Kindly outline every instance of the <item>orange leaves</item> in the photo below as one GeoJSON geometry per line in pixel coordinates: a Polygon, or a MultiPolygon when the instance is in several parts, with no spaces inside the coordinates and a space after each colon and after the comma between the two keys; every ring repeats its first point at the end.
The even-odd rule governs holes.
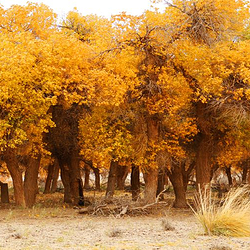
{"type": "Polygon", "coordinates": [[[42,134],[52,123],[47,112],[50,106],[55,103],[55,99],[51,94],[54,88],[51,84],[53,77],[48,70],[48,64],[46,63],[48,59],[48,45],[44,40],[52,30],[51,26],[54,22],[54,17],[52,13],[46,6],[29,4],[26,7],[14,6],[3,12],[1,17],[2,21],[0,37],[0,57],[1,65],[0,84],[1,132],[0,145],[1,151],[8,147],[16,147],[28,142],[42,144],[42,134]],[[31,126],[36,128],[36,132],[32,132],[31,126]],[[37,16],[36,20],[32,19],[37,16]]]}
{"type": "Polygon", "coordinates": [[[46,5],[42,4],[40,5],[32,3],[28,3],[27,6],[12,5],[10,8],[5,11],[1,10],[1,27],[0,27],[3,32],[14,32],[12,33],[22,32],[31,33],[34,37],[38,39],[42,39],[46,38],[50,31],[55,26],[56,16],[46,5]]]}
{"type": "Polygon", "coordinates": [[[131,137],[130,133],[126,127],[128,124],[121,119],[116,118],[119,116],[122,117],[122,110],[119,108],[105,107],[104,105],[95,108],[90,115],[86,114],[79,124],[79,130],[80,128],[79,136],[81,148],[81,154],[87,159],[92,159],[94,162],[105,163],[108,165],[110,159],[120,160],[131,156],[131,141],[132,137],[131,137]]]}
{"type": "MultiPolygon", "coordinates": [[[[250,59],[249,58],[250,44],[248,40],[240,41],[239,32],[243,29],[248,13],[245,1],[205,0],[186,1],[176,0],[168,4],[164,13],[156,11],[147,11],[141,16],[122,15],[113,16],[110,20],[93,15],[83,16],[76,10],[69,12],[65,20],[57,27],[55,14],[46,6],[29,3],[25,6],[13,6],[7,10],[0,9],[0,139],[1,151],[7,145],[12,147],[30,143],[30,148],[35,143],[42,145],[42,133],[47,131],[48,127],[53,126],[49,112],[51,106],[59,104],[68,109],[74,104],[87,107],[89,114],[80,121],[80,136],[82,154],[103,163],[112,157],[118,159],[129,157],[139,158],[153,166],[158,153],[167,151],[172,157],[187,157],[184,145],[191,142],[198,132],[195,116],[195,103],[200,102],[211,105],[217,102],[215,113],[229,100],[233,103],[249,100],[250,59]],[[143,128],[138,125],[139,121],[137,117],[148,117],[155,116],[160,120],[162,133],[155,142],[149,142],[146,121],[143,128]],[[131,142],[143,141],[138,147],[140,154],[136,154],[137,149],[131,142]],[[136,128],[140,127],[143,131],[136,133],[136,128]]],[[[218,116],[218,131],[225,132],[231,125],[230,121],[225,122],[226,118],[218,116]]]]}

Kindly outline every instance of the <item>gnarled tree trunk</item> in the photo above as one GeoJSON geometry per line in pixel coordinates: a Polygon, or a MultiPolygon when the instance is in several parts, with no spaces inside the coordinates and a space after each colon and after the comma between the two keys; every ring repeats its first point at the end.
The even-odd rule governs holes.
{"type": "MultiPolygon", "coordinates": [[[[164,189],[165,183],[166,178],[165,177],[166,174],[163,168],[160,168],[158,172],[158,178],[157,191],[156,195],[158,196],[164,189]]],[[[161,199],[163,199],[163,193],[160,198],[161,199]]]]}
{"type": "Polygon", "coordinates": [[[145,202],[148,203],[154,203],[156,200],[156,196],[158,180],[158,169],[150,168],[151,169],[147,169],[143,174],[145,183],[144,198],[145,202]]]}
{"type": "Polygon", "coordinates": [[[90,180],[90,168],[89,166],[85,164],[84,169],[84,189],[90,189],[90,182],[89,184],[90,180]]]}
{"type": "Polygon", "coordinates": [[[133,165],[132,167],[131,174],[131,188],[132,196],[132,200],[135,201],[139,198],[140,190],[140,171],[138,166],[133,165]]]}
{"type": "Polygon", "coordinates": [[[125,182],[126,179],[129,172],[129,167],[125,166],[118,165],[117,178],[117,185],[116,185],[118,190],[124,190],[125,182]]]}
{"type": "Polygon", "coordinates": [[[198,127],[200,131],[199,136],[199,142],[197,151],[196,162],[196,183],[198,188],[199,186],[202,190],[203,189],[210,184],[211,176],[211,161],[213,146],[213,138],[212,138],[210,129],[211,126],[208,115],[206,112],[206,104],[199,101],[197,104],[197,117],[198,127]]]}
{"type": "Polygon", "coordinates": [[[182,167],[183,167],[181,163],[177,163],[177,164],[172,163],[173,165],[171,168],[171,173],[168,174],[171,182],[173,186],[175,195],[175,200],[173,206],[173,207],[178,208],[184,208],[188,207],[186,199],[186,187],[185,182],[183,176],[183,172],[182,167]]]}
{"type": "Polygon", "coordinates": [[[71,194],[70,182],[70,178],[69,167],[65,164],[63,162],[59,161],[59,163],[61,171],[61,177],[64,188],[64,202],[68,203],[72,203],[71,194]]]}
{"type": "Polygon", "coordinates": [[[229,166],[225,168],[225,170],[228,180],[228,181],[230,188],[233,184],[231,172],[231,166],[229,166]]]}
{"type": "MultiPolygon", "coordinates": [[[[151,203],[155,201],[156,197],[158,180],[158,170],[157,168],[148,166],[145,170],[143,174],[145,182],[145,187],[144,198],[146,203],[151,203]]],[[[152,145],[156,145],[159,141],[159,127],[160,121],[157,116],[149,116],[146,121],[147,125],[147,129],[148,143],[152,145]]],[[[155,159],[155,164],[156,162],[156,157],[155,159]]]]}
{"type": "Polygon", "coordinates": [[[85,164],[86,164],[93,170],[95,177],[95,190],[99,191],[101,190],[100,181],[100,172],[99,168],[94,167],[92,161],[88,161],[84,159],[85,160],[83,160],[85,164]]]}
{"type": "Polygon", "coordinates": [[[250,185],[250,170],[249,168],[247,177],[248,185],[250,185]]]}
{"type": "Polygon", "coordinates": [[[82,183],[80,171],[80,162],[78,153],[75,151],[73,151],[71,156],[70,167],[70,181],[71,195],[73,200],[73,204],[76,205],[79,203],[80,199],[83,199],[82,183]]]}
{"type": "Polygon", "coordinates": [[[108,183],[106,191],[106,199],[109,199],[113,197],[115,189],[117,176],[118,162],[112,160],[110,164],[110,167],[108,179],[108,183]]]}
{"type": "Polygon", "coordinates": [[[6,183],[4,183],[0,181],[1,193],[1,202],[4,203],[9,203],[9,197],[8,184],[6,183]]]}
{"type": "Polygon", "coordinates": [[[247,174],[249,166],[247,165],[249,164],[248,160],[242,163],[242,170],[243,168],[242,175],[242,183],[245,184],[247,183],[247,174]]]}
{"type": "Polygon", "coordinates": [[[57,188],[58,179],[59,175],[59,164],[57,159],[55,159],[54,164],[54,170],[52,176],[51,192],[52,193],[56,192],[57,188]]]}
{"type": "Polygon", "coordinates": [[[26,167],[24,183],[24,189],[26,206],[28,207],[32,207],[35,204],[37,192],[37,186],[38,174],[39,170],[40,162],[41,157],[39,156],[36,158],[29,157],[28,160],[28,162],[26,167]]]}
{"type": "Polygon", "coordinates": [[[25,201],[24,193],[24,189],[22,177],[22,173],[19,167],[18,161],[16,157],[16,150],[14,149],[7,149],[4,155],[4,159],[7,165],[7,167],[9,171],[12,178],[14,190],[14,194],[15,200],[16,205],[24,207],[26,206],[25,201]]]}
{"type": "Polygon", "coordinates": [[[95,176],[95,189],[96,191],[100,191],[101,190],[100,179],[100,172],[99,168],[97,168],[93,167],[93,169],[95,176]]]}
{"type": "Polygon", "coordinates": [[[54,163],[50,164],[49,164],[48,168],[48,172],[45,184],[44,194],[46,194],[50,193],[51,187],[52,179],[54,168],[54,163]]]}

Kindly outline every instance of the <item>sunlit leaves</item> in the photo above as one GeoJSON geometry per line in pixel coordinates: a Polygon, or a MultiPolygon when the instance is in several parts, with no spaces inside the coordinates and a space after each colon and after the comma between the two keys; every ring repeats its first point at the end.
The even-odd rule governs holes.
{"type": "MultiPolygon", "coordinates": [[[[7,147],[17,147],[24,146],[32,151],[37,144],[42,151],[42,135],[54,124],[51,120],[51,107],[61,104],[64,110],[70,110],[73,104],[82,107],[79,138],[82,155],[98,164],[107,165],[111,158],[118,160],[129,158],[134,160],[141,165],[155,167],[158,153],[166,152],[175,158],[189,157],[184,147],[193,141],[199,130],[197,122],[196,103],[204,103],[211,116],[207,121],[215,137],[215,131],[225,134],[229,130],[239,128],[243,120],[247,124],[246,106],[250,99],[249,81],[250,77],[249,40],[241,40],[242,31],[246,26],[249,18],[248,1],[200,0],[182,1],[176,0],[167,2],[164,13],[156,11],[146,11],[142,16],[133,16],[122,13],[109,19],[92,15],[84,16],[76,10],[69,12],[64,21],[58,22],[54,13],[47,6],[29,3],[25,6],[16,5],[6,10],[0,8],[0,146],[2,151],[7,147]],[[156,140],[149,139],[148,118],[156,115],[160,126],[156,140]],[[244,113],[244,118],[237,122],[237,109],[239,116],[244,113]]],[[[233,134],[235,140],[240,138],[233,134]]]]}

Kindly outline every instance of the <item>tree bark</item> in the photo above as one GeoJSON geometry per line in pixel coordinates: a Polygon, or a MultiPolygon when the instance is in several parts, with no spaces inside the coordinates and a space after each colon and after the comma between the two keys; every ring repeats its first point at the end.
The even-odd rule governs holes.
{"type": "Polygon", "coordinates": [[[225,170],[228,180],[229,186],[231,187],[233,185],[231,171],[231,166],[227,167],[226,166],[225,170]]]}
{"type": "Polygon", "coordinates": [[[36,158],[29,157],[27,166],[26,167],[24,183],[24,189],[26,206],[28,207],[32,207],[35,204],[37,192],[37,185],[38,175],[40,164],[40,162],[41,156],[39,156],[36,158]]]}
{"type": "Polygon", "coordinates": [[[118,190],[124,190],[125,182],[126,179],[129,172],[129,168],[126,166],[124,166],[118,165],[117,178],[117,182],[116,186],[118,190]]]}
{"type": "Polygon", "coordinates": [[[95,176],[95,190],[99,191],[101,190],[100,179],[100,172],[99,168],[94,167],[92,161],[88,161],[84,159],[83,158],[83,162],[89,166],[93,171],[95,176]]]}
{"type": "Polygon", "coordinates": [[[139,198],[140,190],[140,171],[138,166],[133,165],[132,167],[131,174],[131,188],[132,196],[132,200],[135,201],[139,198]]]}
{"type": "Polygon", "coordinates": [[[50,193],[51,187],[52,179],[54,168],[54,162],[53,164],[49,164],[48,168],[48,172],[45,184],[44,194],[46,194],[50,193]]]}
{"type": "Polygon", "coordinates": [[[77,152],[78,151],[73,151],[71,156],[70,167],[70,181],[71,195],[73,200],[73,204],[76,205],[78,205],[80,198],[83,199],[83,192],[81,188],[82,183],[80,171],[80,163],[79,156],[77,152]]]}
{"type": "Polygon", "coordinates": [[[61,171],[61,177],[64,188],[64,202],[68,203],[72,203],[71,195],[70,180],[69,167],[63,163],[59,162],[61,171]]]}
{"type": "Polygon", "coordinates": [[[24,189],[22,177],[22,173],[19,167],[17,158],[16,157],[16,151],[13,149],[7,149],[4,156],[4,159],[7,165],[7,167],[9,171],[12,178],[14,190],[14,194],[15,200],[16,205],[24,207],[26,206],[25,204],[24,189]]]}
{"type": "Polygon", "coordinates": [[[46,180],[44,192],[44,194],[53,193],[56,191],[57,187],[57,182],[59,174],[59,166],[58,161],[59,160],[55,159],[53,164],[50,164],[48,167],[48,174],[46,180]]]}
{"type": "Polygon", "coordinates": [[[116,162],[112,160],[110,164],[110,167],[108,179],[108,183],[106,193],[106,199],[109,199],[113,197],[115,189],[117,174],[118,163],[116,160],[116,162]]]}
{"type": "Polygon", "coordinates": [[[196,182],[198,187],[199,185],[202,189],[206,186],[210,184],[211,162],[211,155],[210,140],[209,136],[203,135],[202,136],[197,153],[196,166],[196,182]]]}
{"type": "Polygon", "coordinates": [[[248,183],[250,186],[250,169],[248,169],[248,173],[247,178],[248,183]]]}
{"type": "Polygon", "coordinates": [[[248,161],[247,161],[243,163],[243,167],[242,178],[242,183],[245,184],[246,184],[247,180],[248,165],[248,161]]]}
{"type": "MultiPolygon", "coordinates": [[[[158,176],[158,169],[150,166],[148,166],[144,173],[145,187],[145,202],[147,203],[151,203],[155,201],[156,197],[157,190],[158,176]]],[[[160,121],[158,117],[156,116],[149,116],[146,121],[147,123],[147,128],[148,144],[155,145],[159,142],[159,129],[160,121]]],[[[157,165],[156,158],[155,156],[155,165],[157,165]]]]}
{"type": "Polygon", "coordinates": [[[188,167],[186,171],[186,168],[185,163],[184,161],[181,165],[182,170],[182,174],[183,180],[184,190],[187,191],[187,189],[188,183],[192,175],[192,173],[195,167],[195,161],[193,161],[188,167]]]}
{"type": "Polygon", "coordinates": [[[90,167],[85,164],[84,169],[84,189],[90,189],[90,167]]]}
{"type": "Polygon", "coordinates": [[[51,192],[52,193],[56,192],[57,188],[57,184],[59,175],[59,166],[58,159],[55,159],[54,164],[54,169],[52,177],[51,192]]]}
{"type": "Polygon", "coordinates": [[[145,183],[144,198],[145,202],[148,203],[152,203],[156,201],[156,196],[158,180],[158,169],[150,168],[151,169],[147,169],[143,174],[145,183]]]}
{"type": "Polygon", "coordinates": [[[8,185],[9,184],[5,183],[0,182],[1,190],[1,202],[4,203],[9,203],[9,198],[8,185]]]}
{"type": "Polygon", "coordinates": [[[196,183],[198,188],[199,186],[202,190],[203,189],[210,184],[211,174],[211,167],[212,145],[213,139],[211,136],[211,131],[210,133],[211,126],[208,115],[207,116],[206,109],[206,104],[199,101],[197,104],[197,119],[198,127],[200,131],[199,136],[199,143],[197,151],[196,164],[196,183]]]}
{"type": "Polygon", "coordinates": [[[100,179],[100,172],[99,168],[97,168],[93,167],[93,169],[95,176],[95,189],[96,191],[100,191],[101,190],[100,179]]]}
{"type": "Polygon", "coordinates": [[[173,164],[173,165],[171,169],[171,173],[169,173],[169,177],[174,189],[175,196],[175,200],[173,206],[173,207],[178,208],[186,208],[188,207],[186,199],[186,190],[185,188],[186,186],[184,182],[182,165],[181,163],[177,164],[173,164]]]}
{"type": "MultiPolygon", "coordinates": [[[[158,178],[157,191],[156,195],[158,196],[164,189],[165,181],[165,172],[163,168],[161,168],[160,170],[159,168],[158,174],[158,178]]],[[[163,199],[163,193],[160,198],[163,199]]]]}

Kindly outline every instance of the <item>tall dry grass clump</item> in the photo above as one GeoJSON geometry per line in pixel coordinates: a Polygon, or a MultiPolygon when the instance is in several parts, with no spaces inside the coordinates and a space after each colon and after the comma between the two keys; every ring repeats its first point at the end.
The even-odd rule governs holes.
{"type": "Polygon", "coordinates": [[[211,193],[212,193],[210,189],[206,189],[201,191],[200,187],[195,198],[195,205],[196,209],[192,209],[199,222],[201,223],[204,229],[206,234],[213,235],[221,235],[239,237],[250,237],[250,186],[244,186],[234,189],[233,188],[219,204],[215,199],[212,199],[211,193]]]}

